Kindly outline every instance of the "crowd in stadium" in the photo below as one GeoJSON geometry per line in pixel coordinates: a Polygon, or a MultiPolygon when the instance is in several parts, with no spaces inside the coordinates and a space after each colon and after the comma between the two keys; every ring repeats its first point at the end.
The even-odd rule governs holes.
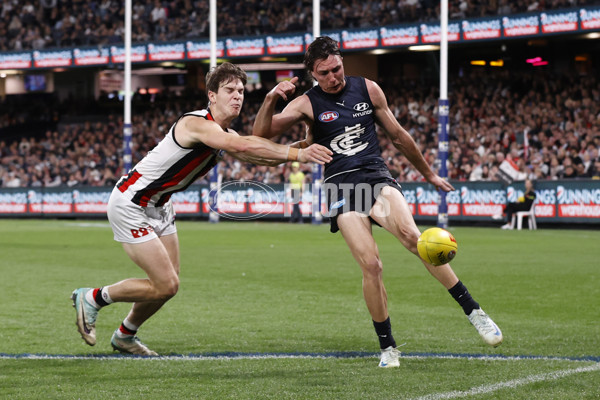
{"type": "MultiPolygon", "coordinates": [[[[550,72],[533,74],[500,71],[492,74],[488,71],[475,69],[461,77],[455,76],[450,80],[450,119],[449,179],[462,181],[499,180],[497,173],[502,160],[510,160],[530,179],[600,178],[600,83],[597,77],[570,75],[554,76],[550,72]]],[[[77,185],[112,186],[122,173],[123,124],[120,116],[122,109],[117,112],[98,122],[72,123],[59,123],[56,130],[50,130],[41,138],[23,136],[12,141],[0,140],[0,187],[73,186],[77,185]]],[[[415,139],[429,163],[437,169],[437,90],[434,86],[424,89],[409,81],[394,78],[380,82],[395,116],[415,139]]],[[[134,96],[133,131],[133,162],[139,161],[166,134],[174,121],[182,112],[206,107],[206,96],[198,92],[178,96],[168,92],[161,98],[134,96]]],[[[244,164],[226,155],[221,165],[225,180],[255,180],[267,183],[283,183],[287,166],[265,167],[244,164]]],[[[398,181],[424,181],[420,175],[380,131],[383,156],[398,181]]],[[[242,114],[231,127],[241,134],[251,134],[254,118],[264,96],[264,91],[248,92],[242,114]]],[[[284,144],[303,138],[303,126],[297,125],[279,140],[284,144]]],[[[55,109],[64,111],[64,116],[48,115],[43,118],[66,118],[74,111],[64,104],[55,109]]],[[[4,126],[23,123],[28,117],[22,114],[20,118],[2,121],[4,126]]],[[[308,83],[304,81],[299,93],[308,88],[308,83]]]]}
{"type": "MultiPolygon", "coordinates": [[[[117,0],[3,0],[0,12],[0,51],[122,43],[124,35],[124,9],[117,0]]],[[[312,31],[312,0],[262,0],[240,1],[223,0],[218,2],[218,36],[252,36],[270,33],[307,32],[312,31]]],[[[208,37],[209,0],[155,0],[151,1],[133,1],[132,18],[132,38],[133,42],[165,41],[208,37]]],[[[330,29],[374,27],[419,21],[439,21],[439,2],[431,0],[345,0],[341,1],[321,0],[321,29],[330,29]]],[[[501,15],[573,7],[580,5],[600,4],[599,0],[495,0],[489,1],[462,0],[449,2],[449,18],[454,19],[501,15]]]]}

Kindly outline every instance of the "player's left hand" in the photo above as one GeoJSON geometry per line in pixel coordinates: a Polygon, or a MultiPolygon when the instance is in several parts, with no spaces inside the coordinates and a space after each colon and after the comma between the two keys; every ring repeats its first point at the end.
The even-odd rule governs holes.
{"type": "Polygon", "coordinates": [[[308,147],[304,149],[299,149],[298,160],[299,161],[304,163],[309,162],[314,162],[322,165],[331,161],[333,153],[330,149],[321,145],[317,144],[313,144],[308,147]]]}
{"type": "Polygon", "coordinates": [[[437,175],[435,175],[427,181],[431,184],[436,187],[436,188],[445,192],[448,192],[456,190],[449,182],[443,179],[437,175]]]}

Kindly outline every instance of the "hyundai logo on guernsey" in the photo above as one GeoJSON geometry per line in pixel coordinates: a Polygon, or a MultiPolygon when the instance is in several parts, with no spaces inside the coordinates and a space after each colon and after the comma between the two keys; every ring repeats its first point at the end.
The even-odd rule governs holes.
{"type": "Polygon", "coordinates": [[[358,112],[353,114],[353,118],[356,118],[371,114],[373,111],[370,107],[368,103],[364,102],[362,102],[353,106],[353,109],[358,112]]]}
{"type": "Polygon", "coordinates": [[[326,123],[331,122],[339,118],[339,113],[335,111],[325,111],[319,115],[318,119],[322,122],[326,123]]]}

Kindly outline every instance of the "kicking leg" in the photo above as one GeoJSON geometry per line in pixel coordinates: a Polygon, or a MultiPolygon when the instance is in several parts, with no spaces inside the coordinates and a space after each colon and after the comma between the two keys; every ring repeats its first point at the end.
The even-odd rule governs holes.
{"type": "MultiPolygon", "coordinates": [[[[385,229],[391,233],[410,251],[418,257],[417,243],[420,232],[415,223],[407,203],[399,191],[391,187],[384,187],[371,211],[370,216],[385,229]]],[[[485,342],[494,347],[500,345],[503,339],[501,332],[494,322],[481,309],[478,303],[473,300],[467,289],[455,274],[449,264],[434,266],[421,260],[431,275],[435,278],[444,286],[463,309],[469,320],[476,328],[485,342]]]]}

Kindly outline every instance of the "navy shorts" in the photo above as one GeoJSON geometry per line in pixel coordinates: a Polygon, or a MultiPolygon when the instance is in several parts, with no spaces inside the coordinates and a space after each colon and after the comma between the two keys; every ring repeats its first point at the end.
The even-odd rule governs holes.
{"type": "MultiPolygon", "coordinates": [[[[333,234],[338,231],[337,216],[349,212],[353,211],[368,215],[383,187],[391,186],[396,189],[402,194],[402,190],[400,186],[387,169],[362,169],[348,172],[333,176],[325,180],[322,190],[327,202],[328,208],[328,212],[325,216],[329,217],[331,226],[330,229],[333,234]]],[[[375,221],[371,219],[373,223],[377,224],[375,221]]]]}

